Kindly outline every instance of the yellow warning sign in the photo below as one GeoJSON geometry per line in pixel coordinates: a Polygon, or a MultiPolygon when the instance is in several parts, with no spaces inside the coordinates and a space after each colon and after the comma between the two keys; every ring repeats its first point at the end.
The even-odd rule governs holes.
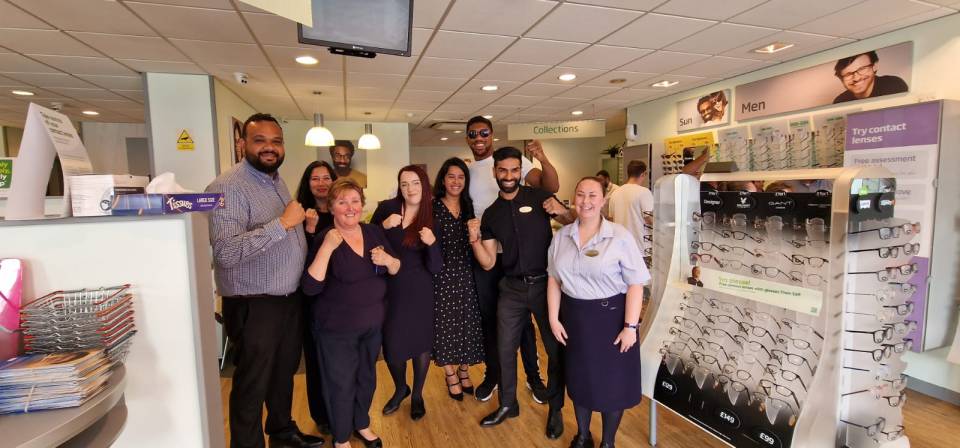
{"type": "Polygon", "coordinates": [[[181,151],[194,151],[195,147],[194,141],[186,129],[181,131],[177,140],[177,149],[181,151]]]}

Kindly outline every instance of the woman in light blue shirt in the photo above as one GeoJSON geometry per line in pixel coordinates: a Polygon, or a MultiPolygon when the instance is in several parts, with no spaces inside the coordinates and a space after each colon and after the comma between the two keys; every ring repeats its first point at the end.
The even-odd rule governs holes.
{"type": "Polygon", "coordinates": [[[589,431],[592,412],[599,411],[603,418],[603,436],[600,448],[614,448],[615,435],[624,411],[640,403],[641,398],[640,379],[640,362],[637,327],[641,313],[643,285],[649,281],[650,276],[635,238],[622,226],[602,218],[601,212],[604,202],[604,191],[600,179],[587,177],[580,180],[576,186],[574,203],[579,216],[577,221],[562,228],[554,235],[548,254],[548,311],[552,333],[565,348],[565,377],[568,393],[573,401],[579,429],[570,446],[578,448],[595,446],[589,431]]]}

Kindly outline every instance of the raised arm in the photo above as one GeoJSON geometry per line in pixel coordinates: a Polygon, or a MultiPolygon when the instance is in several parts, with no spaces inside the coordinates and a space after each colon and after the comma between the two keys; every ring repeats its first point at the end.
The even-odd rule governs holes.
{"type": "Polygon", "coordinates": [[[530,153],[533,158],[539,161],[541,165],[541,169],[533,168],[524,179],[528,185],[542,189],[551,193],[557,193],[560,187],[558,174],[556,169],[549,160],[546,155],[539,140],[534,140],[527,144],[526,148],[530,153]]]}
{"type": "Polygon", "coordinates": [[[247,205],[239,191],[230,188],[222,189],[222,185],[213,184],[207,188],[207,192],[223,193],[225,204],[223,208],[215,209],[211,214],[209,224],[214,260],[219,267],[231,268],[247,260],[261,255],[265,250],[289,236],[288,230],[299,226],[304,220],[305,213],[301,205],[295,201],[290,201],[281,215],[274,219],[254,228],[248,228],[250,219],[247,205]]]}

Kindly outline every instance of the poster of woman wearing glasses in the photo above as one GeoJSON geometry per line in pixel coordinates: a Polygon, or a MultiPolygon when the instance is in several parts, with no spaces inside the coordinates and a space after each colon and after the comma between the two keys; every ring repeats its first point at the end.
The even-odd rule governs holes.
{"type": "Polygon", "coordinates": [[[839,55],[814,66],[736,86],[733,106],[736,120],[753,119],[829,105],[869,99],[908,92],[911,80],[913,53],[913,42],[905,42],[886,47],[839,55]]]}

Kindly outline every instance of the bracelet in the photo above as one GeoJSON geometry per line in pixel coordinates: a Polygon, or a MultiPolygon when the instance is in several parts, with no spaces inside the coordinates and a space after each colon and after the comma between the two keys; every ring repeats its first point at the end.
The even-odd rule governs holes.
{"type": "Polygon", "coordinates": [[[625,330],[627,328],[635,330],[637,330],[639,324],[632,324],[625,322],[624,325],[625,330]]]}

